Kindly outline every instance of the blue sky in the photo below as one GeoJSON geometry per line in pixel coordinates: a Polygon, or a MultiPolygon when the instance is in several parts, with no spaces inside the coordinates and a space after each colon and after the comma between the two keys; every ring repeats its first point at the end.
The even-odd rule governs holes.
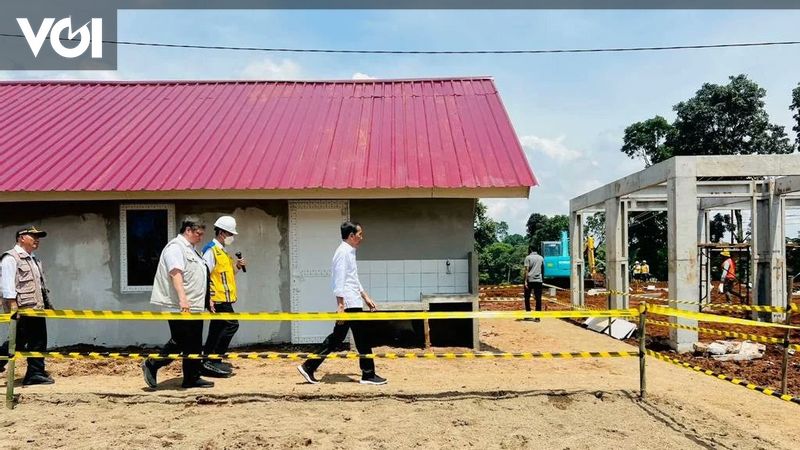
{"type": "MultiPolygon", "coordinates": [[[[358,75],[381,78],[482,75],[493,75],[541,187],[534,188],[529,200],[487,200],[492,216],[508,222],[512,232],[521,232],[529,213],[566,214],[570,198],[642,168],[641,162],[630,160],[619,152],[623,130],[630,123],[660,114],[672,119],[672,105],[691,96],[703,82],[724,83],[729,75],[745,73],[767,90],[767,108],[773,121],[791,130],[790,92],[800,81],[800,46],[660,52],[554,55],[444,56],[319,55],[123,47],[119,49],[119,71],[111,73],[83,72],[0,72],[0,78],[177,79],[347,79],[358,75]]],[[[280,47],[371,49],[522,49],[650,46],[792,40],[800,39],[800,11],[267,11],[121,11],[119,15],[119,39],[179,43],[280,47]]]]}

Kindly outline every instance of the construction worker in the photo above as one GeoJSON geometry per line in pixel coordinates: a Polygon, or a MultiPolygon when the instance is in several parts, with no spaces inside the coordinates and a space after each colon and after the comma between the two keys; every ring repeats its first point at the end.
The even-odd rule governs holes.
{"type": "MultiPolygon", "coordinates": [[[[48,291],[41,263],[33,253],[39,246],[40,238],[45,237],[47,233],[32,226],[18,230],[16,234],[16,246],[1,255],[0,270],[0,283],[2,294],[3,309],[8,312],[26,309],[40,310],[45,309],[52,309],[48,297],[48,291]]],[[[46,318],[19,316],[17,324],[16,351],[40,352],[45,350],[47,345],[46,318]]],[[[45,358],[28,358],[26,374],[22,385],[51,384],[55,383],[45,369],[45,358]]],[[[8,356],[8,341],[0,347],[0,354],[8,356]]],[[[8,360],[1,360],[0,365],[0,373],[4,370],[8,360]]]]}
{"type": "MultiPolygon", "coordinates": [[[[525,310],[531,312],[530,298],[533,291],[536,311],[542,311],[542,296],[544,269],[544,260],[542,256],[537,253],[532,244],[529,247],[529,253],[524,260],[524,278],[525,282],[524,291],[524,300],[525,310]]],[[[540,319],[538,317],[532,320],[539,323],[540,319]]],[[[526,318],[523,320],[531,320],[531,318],[526,318]]]]}
{"type": "Polygon", "coordinates": [[[642,260],[641,269],[641,278],[643,281],[647,281],[650,277],[650,269],[648,264],[646,260],[642,260]]]}
{"type": "MultiPolygon", "coordinates": [[[[204,246],[202,253],[210,274],[210,298],[208,309],[214,313],[234,313],[233,305],[238,299],[235,275],[245,267],[246,261],[238,256],[235,260],[225,251],[234,242],[234,238],[237,234],[235,217],[223,216],[218,218],[214,225],[215,238],[204,246]]],[[[205,354],[222,354],[227,352],[231,341],[240,326],[237,320],[211,320],[209,330],[204,349],[205,354]]],[[[232,375],[232,366],[226,362],[218,360],[206,360],[203,364],[202,374],[209,376],[227,377],[232,375]]]]}
{"type": "Polygon", "coordinates": [[[634,264],[632,271],[632,278],[637,281],[640,280],[642,272],[642,267],[639,261],[637,259],[634,264]]]}
{"type": "Polygon", "coordinates": [[[720,282],[722,286],[722,291],[725,295],[728,303],[731,303],[732,296],[735,296],[741,299],[741,296],[737,293],[733,291],[733,285],[736,280],[737,282],[736,271],[736,267],[735,263],[731,257],[729,250],[725,249],[720,253],[725,259],[722,264],[721,278],[720,282]]]}

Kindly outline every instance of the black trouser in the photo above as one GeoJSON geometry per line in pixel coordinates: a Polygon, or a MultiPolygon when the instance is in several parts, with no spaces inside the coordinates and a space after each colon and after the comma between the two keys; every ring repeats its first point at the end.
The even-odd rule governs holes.
{"type": "MultiPolygon", "coordinates": [[[[26,351],[30,352],[39,351],[46,351],[47,339],[46,319],[42,317],[33,317],[19,316],[17,320],[16,351],[26,351]]],[[[46,375],[44,358],[27,358],[27,371],[25,377],[26,379],[36,375],[46,375]]],[[[8,340],[0,346],[0,355],[8,356],[8,340]]],[[[0,362],[0,367],[6,367],[7,359],[0,362]]]]}
{"type": "MultiPolygon", "coordinates": [[[[161,353],[201,354],[203,345],[202,346],[203,320],[168,320],[171,336],[171,338],[162,349],[161,353]]],[[[183,359],[183,374],[184,382],[195,382],[200,376],[200,371],[202,360],[198,359],[183,359]]],[[[174,360],[168,359],[149,360],[150,365],[157,369],[168,365],[174,360]]]]}
{"type": "Polygon", "coordinates": [[[530,305],[530,301],[531,291],[533,291],[535,299],[535,305],[536,311],[542,311],[542,296],[543,282],[527,282],[524,291],[524,302],[526,311],[531,311],[530,305]]]}
{"type": "MultiPolygon", "coordinates": [[[[227,352],[232,339],[239,327],[239,322],[236,320],[211,320],[208,334],[204,349],[206,354],[221,354],[227,352]]],[[[219,313],[234,313],[233,303],[226,302],[224,303],[214,303],[215,311],[219,313]]]]}
{"type": "MultiPolygon", "coordinates": [[[[327,355],[336,351],[336,348],[345,340],[348,330],[352,328],[353,336],[359,354],[367,354],[372,353],[372,348],[369,333],[369,321],[337,321],[332,333],[328,336],[315,353],[323,357],[320,359],[309,359],[305,361],[303,365],[308,373],[312,373],[321,365],[327,355]]],[[[364,374],[370,375],[375,372],[374,360],[369,358],[360,358],[359,361],[360,368],[364,374]]],[[[363,308],[347,308],[344,312],[363,312],[363,308]]]]}

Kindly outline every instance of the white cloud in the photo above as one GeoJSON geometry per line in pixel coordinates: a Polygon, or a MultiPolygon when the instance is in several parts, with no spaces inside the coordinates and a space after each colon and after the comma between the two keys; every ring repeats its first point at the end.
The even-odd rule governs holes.
{"type": "Polygon", "coordinates": [[[352,76],[353,81],[354,80],[360,80],[375,79],[376,77],[371,76],[367,74],[360,72],[355,72],[352,76]]]}
{"type": "Polygon", "coordinates": [[[567,162],[575,160],[582,156],[582,152],[568,147],[564,143],[565,137],[561,136],[554,139],[545,138],[532,135],[520,136],[521,143],[526,149],[537,152],[542,153],[551,159],[561,162],[567,162]]]}
{"type": "Polygon", "coordinates": [[[269,58],[265,58],[260,60],[251,62],[241,71],[240,76],[245,79],[268,80],[291,80],[299,78],[302,71],[300,65],[289,59],[284,59],[276,61],[269,58]]]}

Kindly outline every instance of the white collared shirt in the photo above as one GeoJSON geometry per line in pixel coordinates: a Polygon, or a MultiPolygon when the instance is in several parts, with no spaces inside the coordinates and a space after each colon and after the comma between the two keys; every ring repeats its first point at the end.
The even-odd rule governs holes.
{"type": "Polygon", "coordinates": [[[361,295],[363,288],[359,280],[356,259],[356,249],[346,242],[344,240],[336,250],[333,257],[331,275],[332,273],[331,287],[335,296],[344,298],[344,308],[363,308],[364,304],[361,295]]]}
{"type": "MultiPolygon", "coordinates": [[[[0,290],[4,299],[16,299],[17,295],[16,286],[16,280],[17,264],[15,258],[9,256],[5,256],[0,264],[0,290]]],[[[23,258],[30,256],[23,248],[16,244],[13,251],[15,251],[23,258]]],[[[32,266],[34,277],[41,277],[38,264],[33,263],[32,266]]],[[[34,260],[35,256],[31,255],[34,260]]]]}
{"type": "MultiPolygon", "coordinates": [[[[179,269],[181,272],[185,272],[185,264],[184,255],[180,248],[176,246],[169,246],[164,252],[164,258],[168,271],[170,272],[175,269],[179,269]]],[[[195,248],[184,236],[179,234],[177,237],[181,244],[191,249],[200,256],[195,248]]]]}

